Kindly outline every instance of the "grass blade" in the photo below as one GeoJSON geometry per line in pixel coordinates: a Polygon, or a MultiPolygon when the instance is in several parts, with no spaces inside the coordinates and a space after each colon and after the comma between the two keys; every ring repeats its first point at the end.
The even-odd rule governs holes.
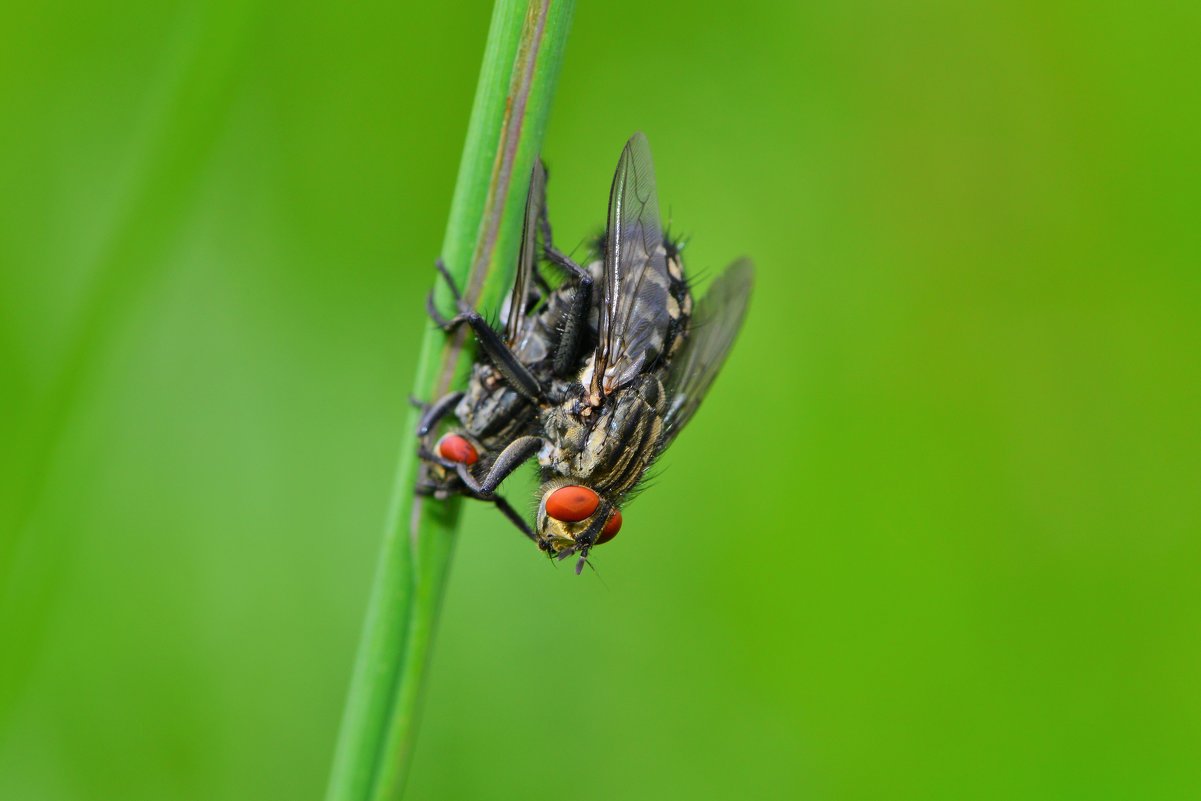
{"type": "MultiPolygon", "coordinates": [[[[336,751],[326,801],[359,801],[397,798],[402,793],[414,740],[423,678],[454,543],[460,503],[418,499],[412,494],[418,467],[414,442],[406,440],[402,445],[392,503],[336,751]]],[[[512,275],[529,175],[539,152],[573,9],[572,0],[498,0],[495,6],[442,251],[443,258],[472,305],[495,309],[512,275]]],[[[422,343],[414,395],[425,399],[439,397],[464,375],[470,361],[463,358],[467,332],[448,338],[431,326],[422,343]]],[[[439,285],[436,297],[445,312],[450,312],[448,291],[439,285]]],[[[416,412],[410,412],[406,432],[416,429],[416,412]]]]}

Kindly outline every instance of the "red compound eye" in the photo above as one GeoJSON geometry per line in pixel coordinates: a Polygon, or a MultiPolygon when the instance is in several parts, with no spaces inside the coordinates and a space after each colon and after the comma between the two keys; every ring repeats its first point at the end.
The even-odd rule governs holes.
{"type": "Polygon", "coordinates": [[[478,461],[478,454],[475,448],[462,436],[455,434],[447,434],[438,442],[437,449],[440,456],[447,460],[468,465],[472,465],[478,461]]]}
{"type": "Polygon", "coordinates": [[[577,522],[587,519],[595,512],[599,504],[599,498],[593,490],[580,486],[572,485],[559,488],[550,494],[546,501],[546,511],[549,516],[557,520],[565,522],[577,522]]]}
{"type": "Polygon", "coordinates": [[[613,539],[621,529],[622,525],[622,515],[620,510],[614,509],[602,530],[596,541],[597,545],[605,543],[613,539]]]}

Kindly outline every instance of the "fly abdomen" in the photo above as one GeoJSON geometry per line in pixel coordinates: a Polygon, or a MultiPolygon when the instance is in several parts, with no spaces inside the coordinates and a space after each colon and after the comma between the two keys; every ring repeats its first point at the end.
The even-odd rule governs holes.
{"type": "Polygon", "coordinates": [[[665,246],[667,250],[667,265],[669,281],[668,289],[667,310],[669,321],[665,338],[663,354],[666,360],[670,360],[679,350],[686,338],[691,318],[693,301],[690,287],[685,276],[678,246],[665,236],[665,246]]]}

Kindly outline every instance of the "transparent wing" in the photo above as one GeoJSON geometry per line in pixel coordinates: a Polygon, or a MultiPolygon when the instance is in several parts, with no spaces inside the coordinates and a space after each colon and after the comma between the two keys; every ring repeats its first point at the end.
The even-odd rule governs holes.
{"type": "Polygon", "coordinates": [[[519,342],[526,318],[527,304],[536,278],[539,248],[538,239],[538,228],[540,216],[545,203],[546,171],[540,159],[533,168],[524,215],[522,238],[513,288],[503,307],[503,318],[506,342],[511,349],[519,342]]]}
{"type": "Polygon", "coordinates": [[[746,313],[753,284],[754,272],[752,263],[746,259],[740,259],[732,264],[713,282],[704,298],[697,303],[691,322],[690,332],[681,352],[674,358],[665,385],[669,401],[664,423],[665,430],[663,448],[671,442],[696,411],[719,371],[740,329],[746,313]]]}
{"type": "Polygon", "coordinates": [[[618,163],[611,190],[598,327],[598,342],[591,381],[591,396],[599,398],[630,381],[661,353],[670,322],[667,306],[669,278],[656,192],[653,164],[647,140],[642,133],[636,133],[625,145],[618,163]]]}

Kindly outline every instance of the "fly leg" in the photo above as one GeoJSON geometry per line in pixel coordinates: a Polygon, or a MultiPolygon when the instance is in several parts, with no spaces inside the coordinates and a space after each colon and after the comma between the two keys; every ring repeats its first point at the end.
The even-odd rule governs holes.
{"type": "Polygon", "coordinates": [[[592,520],[587,529],[576,536],[576,542],[579,549],[580,557],[577,563],[575,571],[578,576],[581,572],[588,562],[587,558],[591,549],[595,544],[605,524],[615,508],[606,500],[602,500],[593,516],[592,520]]]}
{"type": "Polygon", "coordinates": [[[520,514],[503,498],[499,496],[494,496],[491,500],[506,518],[512,523],[528,538],[535,542],[539,541],[537,536],[520,514]]]}
{"type": "Polygon", "coordinates": [[[423,438],[459,403],[464,395],[462,391],[450,393],[429,406],[422,406],[423,412],[417,431],[417,437],[423,438]]]}
{"type": "MultiPolygon", "coordinates": [[[[493,503],[500,512],[529,539],[537,543],[537,536],[520,514],[502,496],[480,492],[485,487],[479,484],[471,485],[463,476],[471,477],[466,465],[447,460],[430,450],[424,438],[442,416],[461,399],[463,392],[452,393],[430,407],[423,416],[419,433],[420,439],[419,454],[425,460],[434,462],[455,471],[470,492],[470,496],[480,500],[493,503]],[[440,406],[444,411],[438,414],[440,406]]],[[[416,492],[420,495],[426,495],[441,499],[448,497],[447,489],[435,482],[418,482],[416,492]]],[[[522,459],[513,464],[504,475],[496,479],[493,489],[524,460],[522,459]]],[[[496,471],[495,468],[489,472],[489,480],[496,471]]],[[[500,455],[504,457],[508,449],[500,455]]]]}
{"type": "MultiPolygon", "coordinates": [[[[415,403],[423,411],[416,434],[418,442],[418,456],[425,461],[438,464],[445,469],[454,470],[453,465],[435,452],[429,440],[430,434],[463,397],[464,392],[452,392],[432,404],[415,403]]],[[[432,494],[440,498],[446,498],[446,487],[427,480],[428,487],[437,492],[422,493],[422,484],[418,484],[418,494],[432,494]]]]}
{"type": "Polygon", "coordinates": [[[543,241],[543,248],[547,259],[577,281],[578,285],[562,324],[563,331],[554,357],[553,370],[556,376],[563,377],[576,370],[580,364],[578,358],[582,340],[587,329],[587,318],[591,308],[593,281],[592,274],[554,246],[547,205],[544,201],[540,206],[539,225],[543,241]]]}
{"type": "MultiPolygon", "coordinates": [[[[530,540],[538,542],[537,536],[530,526],[522,517],[502,496],[493,496],[478,497],[479,500],[493,503],[502,514],[530,540]]],[[[444,488],[435,483],[426,481],[417,483],[415,490],[417,495],[441,500],[445,500],[450,496],[444,488]]]]}
{"type": "Polygon", "coordinates": [[[446,319],[437,310],[434,304],[432,291],[427,298],[427,313],[442,330],[448,333],[464,322],[471,328],[481,349],[513,389],[528,399],[536,403],[543,400],[544,394],[538,381],[522,363],[503,340],[480,314],[466,305],[453,279],[440,258],[436,263],[436,267],[448,284],[460,311],[452,318],[446,319]]]}
{"type": "MultiPolygon", "coordinates": [[[[440,329],[448,333],[454,329],[459,321],[455,318],[448,319],[442,316],[434,302],[434,293],[432,289],[426,300],[426,310],[428,315],[440,329]]],[[[435,263],[436,269],[446,283],[452,295],[457,309],[464,311],[465,304],[455,279],[449,272],[443,260],[439,257],[435,263]]]]}
{"type": "MultiPolygon", "coordinates": [[[[545,247],[546,258],[576,280],[577,286],[562,322],[562,333],[554,357],[553,368],[555,375],[562,377],[579,368],[579,353],[584,336],[587,330],[587,319],[591,308],[593,281],[591,273],[549,243],[549,238],[545,247]]],[[[549,237],[549,225],[547,231],[549,237]]]]}
{"type": "Polygon", "coordinates": [[[449,496],[448,491],[442,486],[430,480],[419,480],[414,489],[416,495],[426,497],[431,497],[438,500],[446,500],[449,496]]]}
{"type": "Polygon", "coordinates": [[[503,480],[509,476],[518,467],[536,454],[544,443],[541,437],[529,435],[517,438],[507,446],[497,456],[487,474],[482,481],[477,481],[465,464],[456,464],[455,467],[458,475],[466,487],[475,495],[487,498],[493,494],[503,480]]]}

